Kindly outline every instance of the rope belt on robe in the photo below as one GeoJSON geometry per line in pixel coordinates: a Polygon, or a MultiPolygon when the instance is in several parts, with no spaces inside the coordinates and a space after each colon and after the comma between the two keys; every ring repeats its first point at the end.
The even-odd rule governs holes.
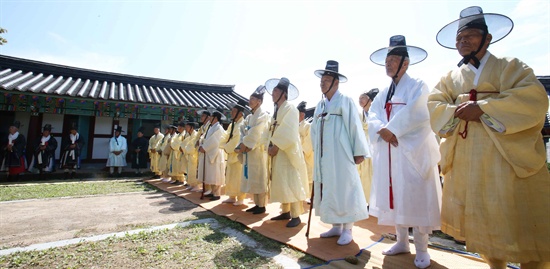
{"type": "MultiPolygon", "coordinates": [[[[480,93],[500,93],[499,91],[495,91],[479,92],[477,90],[473,89],[471,89],[469,93],[469,101],[473,101],[477,103],[477,94],[480,93]]],[[[463,131],[458,133],[464,140],[467,136],[468,130],[468,122],[467,120],[463,131]]]]}
{"type": "MultiPolygon", "coordinates": [[[[391,145],[388,141],[388,145],[389,169],[389,199],[390,209],[394,209],[393,200],[393,196],[392,179],[391,158],[391,145]]],[[[391,112],[394,105],[406,105],[406,103],[394,103],[390,101],[386,101],[385,107],[387,118],[388,122],[390,119],[391,112]]],[[[391,86],[390,88],[390,93],[391,91],[391,86]]],[[[392,97],[388,98],[391,99],[391,98],[392,97]]],[[[392,85],[393,87],[393,82],[392,85]]]]}

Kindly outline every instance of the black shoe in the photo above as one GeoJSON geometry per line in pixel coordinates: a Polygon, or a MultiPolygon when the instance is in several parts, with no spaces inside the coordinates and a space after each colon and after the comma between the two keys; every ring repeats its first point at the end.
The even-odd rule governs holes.
{"type": "Polygon", "coordinates": [[[155,176],[151,177],[151,179],[160,179],[160,175],[153,175],[155,176]]]}
{"type": "Polygon", "coordinates": [[[289,228],[298,226],[301,222],[301,219],[298,217],[294,218],[293,218],[287,223],[286,227],[288,227],[289,228]]]}
{"type": "Polygon", "coordinates": [[[258,207],[251,213],[256,214],[262,214],[266,212],[266,208],[264,207],[258,207]]]}
{"type": "Polygon", "coordinates": [[[211,193],[203,196],[206,197],[210,197],[211,198],[215,196],[211,193]]]}
{"type": "Polygon", "coordinates": [[[70,176],[71,179],[74,179],[76,177],[76,173],[74,172],[72,172],[70,176]]]}
{"type": "Polygon", "coordinates": [[[255,211],[258,207],[256,204],[254,207],[249,208],[244,211],[246,212],[251,212],[255,211]]]}
{"type": "Polygon", "coordinates": [[[210,198],[211,201],[215,201],[220,199],[220,196],[214,196],[210,198]]]}
{"type": "Polygon", "coordinates": [[[284,213],[283,213],[276,217],[271,218],[271,220],[287,220],[291,219],[291,217],[290,212],[286,212],[284,213]]]}

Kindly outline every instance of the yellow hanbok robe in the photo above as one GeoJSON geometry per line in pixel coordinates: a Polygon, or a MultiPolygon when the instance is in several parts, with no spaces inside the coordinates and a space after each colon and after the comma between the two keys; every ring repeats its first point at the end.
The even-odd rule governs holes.
{"type": "Polygon", "coordinates": [[[192,186],[196,186],[201,182],[197,179],[198,159],[198,150],[195,146],[195,142],[197,141],[198,133],[197,131],[193,130],[193,132],[187,135],[184,139],[181,146],[183,147],[184,151],[185,159],[188,163],[184,167],[187,174],[187,183],[192,186]]]}
{"type": "Polygon", "coordinates": [[[240,129],[245,119],[241,118],[239,120],[229,125],[225,133],[222,137],[220,147],[224,149],[227,155],[226,167],[225,186],[225,194],[229,196],[238,196],[242,195],[241,188],[241,179],[243,171],[243,166],[238,157],[239,154],[234,151],[239,144],[240,138],[240,129]],[[231,137],[231,130],[233,130],[233,134],[231,137]]]}
{"type": "Polygon", "coordinates": [[[292,105],[286,101],[278,109],[276,122],[272,117],[271,127],[270,136],[271,143],[279,148],[278,154],[272,157],[271,169],[270,194],[270,202],[291,203],[305,200],[309,190],[306,167],[298,129],[298,125],[299,111],[292,105]]]}
{"type": "MultiPolygon", "coordinates": [[[[372,158],[364,158],[366,159],[357,166],[359,174],[361,181],[362,187],[367,204],[370,198],[372,179],[373,173],[372,158]]],[[[367,146],[371,152],[370,154],[372,157],[372,151],[368,131],[368,117],[365,112],[361,112],[360,118],[362,123],[363,129],[367,142],[367,146]]]]}
{"type": "Polygon", "coordinates": [[[174,179],[180,181],[184,181],[184,173],[182,163],[184,156],[181,147],[182,142],[186,132],[175,134],[175,135],[171,137],[169,145],[170,145],[171,151],[169,158],[169,165],[168,163],[169,171],[169,175],[174,179]]]}
{"type": "Polygon", "coordinates": [[[546,166],[546,158],[541,131],[548,106],[548,98],[543,87],[534,74],[533,70],[516,58],[497,58],[488,52],[481,60],[480,69],[464,65],[442,77],[439,83],[430,94],[428,105],[430,110],[432,129],[442,136],[440,151],[443,155],[440,164],[444,178],[442,213],[442,230],[457,239],[466,241],[468,251],[475,252],[497,259],[521,263],[532,261],[550,261],[550,178],[546,166]],[[484,113],[480,122],[469,121],[466,138],[462,138],[458,133],[464,130],[466,122],[454,118],[454,113],[458,105],[468,100],[468,94],[471,89],[478,90],[477,103],[484,113]],[[452,120],[460,122],[453,129],[445,128],[452,120]],[[481,93],[495,90],[500,93],[481,93]],[[496,129],[489,126],[496,122],[496,129]]]}
{"type": "Polygon", "coordinates": [[[311,123],[305,120],[304,120],[299,123],[299,131],[301,144],[305,161],[308,180],[308,188],[309,190],[307,194],[309,198],[311,195],[311,190],[309,187],[313,182],[313,169],[314,161],[313,148],[310,133],[311,123]]]}
{"type": "Polygon", "coordinates": [[[161,155],[157,152],[156,151],[159,146],[160,143],[164,137],[164,134],[163,134],[159,132],[158,134],[152,136],[149,140],[149,145],[148,149],[150,160],[150,168],[152,172],[156,175],[160,175],[162,173],[159,169],[159,160],[161,155]],[[155,152],[152,151],[154,148],[155,152]]]}
{"type": "Polygon", "coordinates": [[[243,153],[243,169],[241,185],[241,193],[260,194],[266,193],[268,189],[267,154],[267,144],[268,130],[269,114],[261,109],[261,107],[254,112],[246,117],[243,124],[240,129],[241,136],[239,141],[251,150],[247,153],[243,153]]]}
{"type": "Polygon", "coordinates": [[[163,140],[160,144],[159,142],[159,147],[156,151],[161,151],[161,154],[159,162],[159,171],[162,173],[166,173],[167,175],[168,169],[168,161],[171,151],[171,149],[168,143],[171,137],[171,134],[166,134],[163,139],[163,140]]]}

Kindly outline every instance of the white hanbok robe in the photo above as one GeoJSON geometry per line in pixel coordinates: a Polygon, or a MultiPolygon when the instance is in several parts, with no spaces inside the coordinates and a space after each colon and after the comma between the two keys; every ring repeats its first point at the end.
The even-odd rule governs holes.
{"type": "Polygon", "coordinates": [[[127,166],[126,157],[127,149],[128,151],[126,138],[122,136],[116,137],[118,138],[113,137],[110,139],[109,146],[109,153],[107,162],[106,166],[109,167],[122,167],[127,166]],[[115,155],[113,152],[116,151],[122,151],[119,155],[115,155]]]}
{"type": "Polygon", "coordinates": [[[431,129],[427,104],[429,88],[422,80],[410,78],[406,73],[401,79],[395,89],[395,93],[390,101],[393,103],[389,121],[384,107],[388,91],[387,87],[375,98],[369,111],[369,124],[368,129],[370,140],[374,147],[373,158],[373,177],[370,204],[370,211],[371,215],[378,217],[378,225],[400,225],[412,227],[419,227],[424,234],[440,228],[441,192],[441,186],[439,178],[437,164],[440,159],[439,146],[434,133],[431,129]],[[389,162],[388,143],[383,140],[377,132],[384,127],[391,131],[396,137],[398,141],[398,147],[391,146],[391,171],[394,209],[390,209],[389,182],[389,162]]]}
{"type": "Polygon", "coordinates": [[[243,165],[239,161],[238,154],[233,150],[239,145],[240,137],[240,129],[245,119],[242,118],[232,124],[235,126],[229,125],[224,136],[222,137],[220,146],[224,149],[227,154],[226,173],[226,179],[225,194],[229,196],[237,196],[242,194],[241,189],[241,178],[243,170],[243,165]],[[233,130],[233,136],[229,140],[232,128],[233,130]]]}
{"type": "Polygon", "coordinates": [[[258,108],[254,113],[247,116],[240,130],[241,132],[240,143],[251,149],[248,153],[243,153],[243,170],[241,186],[241,191],[245,193],[258,194],[266,193],[268,189],[267,158],[267,142],[269,114],[260,108],[258,108]]]}
{"type": "Polygon", "coordinates": [[[362,188],[361,181],[355,163],[354,156],[361,156],[370,157],[366,140],[354,101],[350,97],[342,95],[338,90],[329,102],[323,100],[318,103],[314,113],[314,117],[311,127],[311,135],[314,152],[314,206],[316,214],[320,216],[322,222],[334,224],[355,222],[369,217],[367,205],[362,188]],[[324,125],[321,130],[323,119],[324,117],[324,125]],[[326,113],[325,117],[321,116],[326,113]]]}
{"type": "Polygon", "coordinates": [[[225,184],[225,162],[223,149],[220,148],[220,140],[225,131],[219,122],[218,122],[210,126],[201,145],[205,151],[205,153],[199,153],[198,178],[201,183],[204,179],[205,184],[217,185],[219,186],[225,184]]]}

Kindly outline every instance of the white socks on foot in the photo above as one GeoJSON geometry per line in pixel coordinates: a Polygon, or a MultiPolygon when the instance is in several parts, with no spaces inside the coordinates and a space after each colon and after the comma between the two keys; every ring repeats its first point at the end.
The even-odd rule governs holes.
{"type": "Polygon", "coordinates": [[[408,244],[396,243],[391,247],[383,251],[382,252],[383,255],[387,255],[390,256],[399,254],[404,253],[409,253],[410,251],[409,245],[408,244]]]}
{"type": "Polygon", "coordinates": [[[350,229],[343,229],[339,239],[338,238],[337,244],[340,245],[346,245],[350,243],[353,239],[352,234],[352,230],[350,229]]]}
{"type": "Polygon", "coordinates": [[[417,268],[423,269],[428,267],[428,265],[429,267],[431,262],[430,260],[430,256],[428,252],[423,252],[417,251],[414,263],[417,268]]]}
{"type": "Polygon", "coordinates": [[[341,225],[337,226],[333,225],[333,227],[328,231],[320,234],[320,237],[323,238],[327,238],[331,237],[340,236],[342,233],[342,227],[341,225]]]}

